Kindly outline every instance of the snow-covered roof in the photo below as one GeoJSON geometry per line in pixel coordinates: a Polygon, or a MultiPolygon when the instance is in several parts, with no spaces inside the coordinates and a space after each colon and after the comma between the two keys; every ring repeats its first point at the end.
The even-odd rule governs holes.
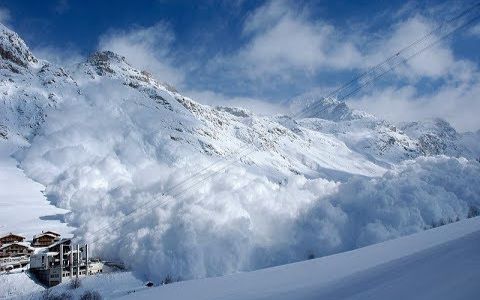
{"type": "Polygon", "coordinates": [[[52,231],[48,230],[50,231],[45,231],[44,233],[53,235],[58,236],[60,236],[60,234],[56,232],[52,231]]]}
{"type": "Polygon", "coordinates": [[[0,248],[0,250],[7,248],[12,245],[19,245],[29,249],[30,250],[34,250],[34,249],[29,243],[23,242],[13,242],[15,243],[10,243],[2,245],[0,248]]]}
{"type": "Polygon", "coordinates": [[[49,232],[44,232],[33,236],[33,239],[35,239],[39,238],[43,236],[49,236],[53,238],[55,238],[59,236],[59,235],[56,234],[52,232],[53,233],[49,232]]]}
{"type": "Polygon", "coordinates": [[[0,235],[0,239],[10,236],[15,236],[25,239],[25,237],[21,236],[22,235],[11,233],[10,231],[10,233],[2,235],[1,237],[0,235]]]}

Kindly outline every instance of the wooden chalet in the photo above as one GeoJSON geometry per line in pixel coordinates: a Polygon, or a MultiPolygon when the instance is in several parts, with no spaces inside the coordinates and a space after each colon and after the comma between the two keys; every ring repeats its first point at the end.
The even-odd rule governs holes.
{"type": "Polygon", "coordinates": [[[42,233],[35,235],[32,240],[32,244],[30,244],[34,247],[47,247],[51,245],[52,245],[60,240],[60,234],[56,233],[52,231],[48,231],[44,232],[42,230],[42,233]]]}
{"type": "Polygon", "coordinates": [[[29,256],[34,252],[34,248],[30,246],[30,244],[29,243],[19,242],[12,242],[14,243],[4,244],[0,247],[0,258],[9,257],[21,256],[25,256],[25,255],[29,256]]]}
{"type": "Polygon", "coordinates": [[[23,236],[11,233],[8,233],[8,234],[1,236],[0,237],[0,246],[7,244],[10,244],[16,242],[24,242],[25,238],[23,236]]]}

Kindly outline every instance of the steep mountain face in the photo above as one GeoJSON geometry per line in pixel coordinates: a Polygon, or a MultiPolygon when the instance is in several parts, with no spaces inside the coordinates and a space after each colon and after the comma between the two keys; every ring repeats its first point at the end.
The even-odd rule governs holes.
{"type": "Polygon", "coordinates": [[[421,122],[397,126],[363,112],[353,111],[344,103],[333,99],[311,98],[306,109],[298,103],[298,110],[310,114],[291,116],[261,116],[240,108],[212,107],[198,103],[132,66],[123,57],[108,51],[94,53],[84,62],[68,68],[61,68],[36,58],[16,34],[2,26],[0,74],[0,133],[3,138],[23,138],[30,144],[15,154],[20,166],[28,176],[46,186],[45,194],[54,205],[71,211],[64,219],[77,228],[75,236],[90,243],[93,251],[106,258],[121,260],[140,275],[160,281],[166,276],[189,278],[211,276],[260,268],[351,249],[424,229],[447,220],[467,217],[470,205],[479,205],[480,192],[475,181],[480,170],[475,160],[477,135],[460,135],[444,121],[421,122]],[[452,178],[449,174],[455,172],[457,184],[450,190],[443,184],[452,178]],[[444,154],[451,157],[423,157],[444,154]]]}
{"type": "Polygon", "coordinates": [[[401,128],[410,136],[418,140],[419,147],[424,155],[437,155],[442,154],[450,156],[464,156],[473,157],[474,153],[461,142],[461,136],[447,121],[440,119],[434,119],[421,122],[413,122],[401,124],[401,128]]]}
{"type": "Polygon", "coordinates": [[[44,121],[49,108],[53,108],[70,94],[77,92],[76,85],[73,79],[62,68],[54,66],[45,61],[37,60],[18,35],[0,24],[0,91],[2,100],[0,114],[0,136],[6,138],[10,133],[20,135],[24,137],[30,137],[35,134],[39,127],[44,121]]]}
{"type": "Polygon", "coordinates": [[[245,158],[244,162],[259,168],[275,169],[280,177],[294,173],[316,174],[332,169],[340,172],[367,175],[381,174],[384,170],[376,166],[363,157],[352,152],[342,142],[318,132],[294,127],[295,132],[270,118],[256,116],[250,112],[237,108],[211,107],[197,103],[152,78],[147,72],[138,70],[129,65],[124,58],[108,51],[93,54],[86,62],[75,67],[72,73],[81,86],[88,86],[104,79],[112,80],[121,84],[133,94],[128,100],[143,106],[142,110],[155,109],[162,120],[162,124],[157,124],[176,146],[206,154],[235,158],[241,150],[257,153],[245,158]],[[337,153],[338,158],[325,159],[325,153],[337,153]]]}
{"type": "Polygon", "coordinates": [[[38,61],[28,49],[23,41],[16,33],[1,25],[0,29],[1,33],[0,38],[0,55],[2,59],[1,63],[2,69],[6,68],[15,73],[21,73],[21,69],[18,69],[18,67],[26,68],[31,64],[37,63],[38,61]]]}

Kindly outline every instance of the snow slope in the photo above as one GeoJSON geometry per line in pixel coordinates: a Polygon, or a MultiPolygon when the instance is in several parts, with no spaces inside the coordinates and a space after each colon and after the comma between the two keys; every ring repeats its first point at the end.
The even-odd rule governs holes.
{"type": "Polygon", "coordinates": [[[415,234],[347,252],[311,260],[252,272],[236,274],[229,276],[181,282],[128,294],[120,299],[220,299],[227,300],[272,299],[280,300],[285,299],[427,299],[476,299],[480,292],[478,281],[480,274],[480,218],[477,217],[415,234]]]}
{"type": "MultiPolygon", "coordinates": [[[[108,51],[95,53],[83,63],[63,68],[36,58],[15,32],[0,27],[0,139],[22,139],[26,145],[13,155],[28,177],[44,186],[47,199],[57,207],[70,211],[65,217],[78,240],[89,242],[94,253],[108,259],[123,261],[140,278],[160,282],[168,276],[185,279],[209,277],[259,269],[353,249],[426,229],[465,217],[480,204],[480,167],[477,161],[475,141],[479,135],[462,136],[443,123],[438,126],[409,126],[407,130],[364,113],[354,112],[344,103],[332,99],[312,98],[310,118],[293,118],[289,116],[261,116],[240,108],[212,107],[195,102],[132,66],[123,57],[108,51]]],[[[14,231],[27,231],[18,224],[14,231]]]]}
{"type": "Polygon", "coordinates": [[[68,227],[66,223],[60,222],[62,216],[69,211],[54,206],[49,203],[42,192],[46,188],[25,176],[21,170],[17,168],[16,161],[10,156],[14,151],[18,150],[18,145],[11,141],[0,141],[0,235],[10,232],[14,232],[22,235],[31,240],[33,235],[38,234],[40,230],[52,230],[60,233],[65,236],[69,236],[72,229],[68,227]]]}
{"type": "MultiPolygon", "coordinates": [[[[476,282],[479,275],[480,257],[480,218],[477,217],[450,224],[411,235],[351,251],[301,262],[251,272],[234,274],[228,276],[178,282],[153,288],[148,288],[128,272],[104,274],[83,279],[80,289],[72,290],[67,282],[51,289],[50,296],[65,294],[78,297],[86,291],[97,291],[106,299],[224,299],[228,300],[239,299],[404,299],[474,299],[480,288],[476,282]]],[[[31,280],[24,274],[11,275],[11,286],[29,285],[31,280]]],[[[20,293],[20,288],[15,295],[30,299],[38,299],[42,297],[41,289],[37,288],[30,293],[20,293]]]]}
{"type": "MultiPolygon", "coordinates": [[[[144,282],[135,277],[131,272],[121,272],[105,273],[98,275],[81,278],[81,287],[75,290],[71,290],[68,280],[60,285],[50,289],[45,293],[46,289],[36,281],[34,277],[25,272],[22,273],[13,273],[0,276],[0,299],[45,299],[45,294],[49,292],[52,295],[60,295],[65,292],[74,296],[77,300],[86,290],[98,290],[102,296],[109,299],[124,295],[131,291],[145,289],[144,282]]],[[[64,297],[60,296],[59,299],[67,299],[64,297]]]]}

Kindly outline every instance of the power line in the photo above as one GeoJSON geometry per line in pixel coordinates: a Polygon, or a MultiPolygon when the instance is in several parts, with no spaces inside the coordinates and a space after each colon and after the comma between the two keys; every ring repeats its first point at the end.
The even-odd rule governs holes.
{"type": "MultiPolygon", "coordinates": [[[[465,23],[460,22],[466,16],[475,13],[480,7],[480,1],[461,12],[454,17],[442,22],[441,24],[420,38],[396,52],[381,62],[365,71],[325,96],[320,98],[325,99],[336,96],[337,99],[342,100],[346,99],[366,86],[365,82],[371,82],[381,77],[392,70],[401,63],[404,63],[415,56],[421,53],[426,49],[431,48],[430,44],[423,48],[420,47],[430,39],[444,33],[439,39],[434,39],[435,45],[440,41],[445,39],[458,30],[467,26],[477,19],[477,15],[465,23]],[[447,31],[452,27],[450,23],[457,23],[452,31],[447,31]]],[[[308,115],[310,111],[315,109],[322,105],[321,101],[317,101],[300,111],[300,116],[308,115]]],[[[328,108],[327,106],[319,112],[322,112],[328,108]]]]}
{"type": "MultiPolygon", "coordinates": [[[[162,192],[162,195],[166,195],[170,194],[183,185],[188,183],[189,181],[199,177],[207,174],[206,172],[210,170],[218,164],[225,161],[221,158],[203,168],[199,171],[185,178],[181,181],[166,190],[166,191],[162,192]]],[[[151,200],[139,205],[144,207],[134,208],[124,215],[123,218],[126,218],[135,213],[138,209],[142,209],[154,200],[151,200]]],[[[113,227],[111,223],[97,229],[93,232],[87,234],[92,236],[103,231],[109,229],[107,228],[113,227]]],[[[247,150],[250,145],[246,144],[239,148],[237,154],[240,154],[247,150]]],[[[122,221],[116,221],[117,224],[122,221]]],[[[242,157],[244,156],[240,156],[240,158],[242,157]]]]}
{"type": "MultiPolygon", "coordinates": [[[[425,47],[416,52],[409,56],[410,57],[405,58],[403,62],[406,62],[412,58],[428,50],[461,29],[467,27],[477,21],[480,17],[479,15],[469,20],[466,24],[465,24],[458,28],[457,28],[441,38],[429,44],[425,47]]],[[[387,73],[395,69],[400,63],[398,63],[385,70],[370,80],[364,83],[348,94],[339,98],[340,102],[355,94],[359,91],[364,87],[370,84],[381,77],[382,77],[387,73]]]]}
{"type": "MultiPolygon", "coordinates": [[[[161,199],[153,200],[150,202],[154,204],[152,206],[144,207],[135,209],[134,213],[140,210],[146,211],[138,215],[131,214],[126,217],[130,219],[123,220],[119,223],[116,224],[124,226],[122,225],[128,224],[135,220],[131,217],[136,217],[136,218],[144,216],[149,214],[152,209],[168,204],[168,199],[166,199],[162,202],[157,203],[153,203],[155,201],[162,200],[161,199]]],[[[220,172],[226,170],[230,166],[236,163],[236,160],[232,160],[227,164],[220,169],[215,171],[211,173],[207,176],[192,184],[186,187],[186,189],[182,190],[176,194],[170,196],[173,198],[178,197],[182,195],[193,188],[204,182],[208,179],[215,176],[220,172]]],[[[259,149],[254,146],[254,149],[252,149],[238,158],[239,160],[255,152],[255,151],[259,149]]],[[[97,236],[94,240],[90,241],[90,244],[94,244],[104,237],[97,236]]],[[[108,228],[116,229],[117,227],[108,226],[108,228]]],[[[121,241],[124,238],[120,238],[121,241]]]]}
{"type": "MultiPolygon", "coordinates": [[[[341,102],[361,90],[364,87],[380,78],[392,70],[400,64],[405,62],[429,49],[458,31],[467,27],[479,19],[480,15],[477,15],[460,26],[455,28],[426,46],[414,52],[408,56],[400,60],[397,58],[402,58],[401,54],[420,45],[430,37],[441,30],[452,21],[459,20],[464,16],[469,14],[480,6],[480,2],[465,10],[455,17],[443,23],[438,27],[397,52],[382,62],[371,68],[330,93],[325,98],[333,96],[350,87],[355,86],[356,81],[360,83],[351,91],[340,97],[341,102]],[[382,71],[361,83],[360,80],[378,71],[382,71]],[[386,65],[389,68],[383,69],[386,65]]],[[[231,161],[221,168],[211,173],[206,173],[220,162],[224,162],[224,159],[220,159],[181,181],[161,194],[164,196],[171,193],[191,181],[201,177],[197,181],[192,183],[184,189],[170,196],[175,198],[180,196],[219,173],[243,158],[258,150],[254,144],[252,144],[254,148],[244,153],[249,148],[250,144],[246,144],[239,148],[237,159],[231,161]]],[[[110,229],[116,229],[120,226],[127,224],[133,221],[133,217],[139,217],[144,216],[150,213],[152,209],[168,204],[169,199],[163,198],[159,198],[144,202],[141,207],[135,207],[113,224],[109,224],[91,233],[85,233],[89,236],[94,236],[103,231],[110,229]],[[135,213],[145,211],[147,211],[136,216],[135,213]]],[[[303,115],[306,110],[303,110],[291,117],[294,119],[303,115]]],[[[89,242],[93,244],[99,241],[100,237],[98,236],[89,242]]],[[[321,103],[318,103],[306,109],[310,109],[321,103]]]]}
{"type": "MultiPolygon", "coordinates": [[[[208,166],[204,168],[190,177],[182,181],[164,193],[165,194],[170,192],[198,176],[202,176],[201,173],[212,168],[215,165],[223,160],[221,159],[208,166]]],[[[446,38],[455,32],[467,26],[475,21],[479,16],[471,20],[459,28],[457,28],[440,39],[429,45],[413,55],[405,59],[405,61],[410,59],[415,56],[425,51],[442,40],[446,38]]],[[[177,197],[187,191],[196,186],[207,179],[214,176],[218,173],[234,163],[236,162],[234,160],[219,170],[215,171],[199,181],[190,186],[186,189],[175,195],[172,197],[177,197]]],[[[356,89],[351,93],[346,95],[343,99],[345,99],[362,88],[363,87],[377,79],[393,69],[396,65],[392,68],[389,68],[378,76],[375,77],[360,87],[356,89]]],[[[132,215],[140,209],[152,209],[161,205],[165,204],[162,202],[151,207],[147,206],[142,208],[138,208],[134,209],[122,218],[126,218],[132,215]]],[[[112,227],[110,223],[109,225],[104,227],[91,234],[94,235],[99,232],[107,229],[112,227]]],[[[239,156],[238,159],[245,157],[254,152],[257,149],[253,149],[247,153],[239,156]]],[[[246,150],[247,144],[240,148],[244,150],[239,151],[239,154],[246,150]]],[[[122,219],[116,223],[119,225],[125,224],[122,219]]],[[[145,204],[148,204],[152,201],[150,201],[145,204]]],[[[407,49],[408,47],[403,48],[407,49]]],[[[424,39],[425,37],[421,38],[424,39]]],[[[415,41],[418,42],[419,40],[415,41]]],[[[149,213],[150,211],[146,212],[149,213]]]]}

